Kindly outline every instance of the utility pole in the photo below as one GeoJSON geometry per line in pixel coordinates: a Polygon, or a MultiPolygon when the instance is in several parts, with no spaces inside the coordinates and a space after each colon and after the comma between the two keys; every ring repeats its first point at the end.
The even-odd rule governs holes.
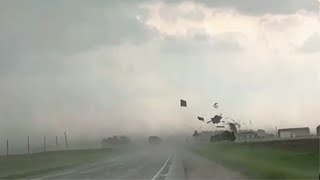
{"type": "Polygon", "coordinates": [[[30,139],[28,135],[27,139],[28,147],[28,154],[31,154],[30,149],[30,139]]]}
{"type": "Polygon", "coordinates": [[[65,131],[64,133],[65,137],[66,149],[68,149],[68,144],[67,135],[65,131]]]}
{"type": "Polygon", "coordinates": [[[44,152],[46,152],[46,136],[44,136],[44,152]]]}
{"type": "Polygon", "coordinates": [[[58,150],[58,136],[56,136],[56,147],[58,150]]]}
{"type": "Polygon", "coordinates": [[[9,154],[9,141],[7,139],[6,143],[7,147],[6,145],[7,149],[7,157],[9,154]]]}

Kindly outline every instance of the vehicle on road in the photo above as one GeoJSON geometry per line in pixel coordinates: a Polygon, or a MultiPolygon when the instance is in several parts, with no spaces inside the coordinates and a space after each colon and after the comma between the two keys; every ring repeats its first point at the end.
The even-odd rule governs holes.
{"type": "Polygon", "coordinates": [[[156,136],[151,136],[148,138],[148,142],[151,144],[156,144],[154,145],[162,143],[163,141],[160,137],[156,136]]]}

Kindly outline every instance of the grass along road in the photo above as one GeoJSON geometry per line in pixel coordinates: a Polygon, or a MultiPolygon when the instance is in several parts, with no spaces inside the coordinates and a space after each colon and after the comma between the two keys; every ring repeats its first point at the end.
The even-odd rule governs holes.
{"type": "Polygon", "coordinates": [[[20,155],[0,156],[0,179],[15,179],[33,176],[38,175],[45,174],[52,171],[55,171],[84,164],[94,162],[100,159],[106,159],[114,155],[119,154],[119,152],[116,152],[111,149],[92,149],[88,150],[79,150],[59,151],[55,151],[39,153],[28,155],[20,155]]]}
{"type": "Polygon", "coordinates": [[[209,144],[195,145],[191,147],[192,151],[207,158],[232,169],[237,170],[248,176],[249,178],[278,179],[318,179],[319,173],[319,152],[309,151],[301,152],[303,151],[294,151],[279,149],[273,149],[270,147],[261,147],[249,146],[245,144],[229,143],[215,143],[209,144]]]}

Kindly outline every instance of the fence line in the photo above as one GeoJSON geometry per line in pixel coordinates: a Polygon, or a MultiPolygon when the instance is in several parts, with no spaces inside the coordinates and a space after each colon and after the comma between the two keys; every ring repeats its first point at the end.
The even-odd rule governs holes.
{"type": "MultiPolygon", "coordinates": [[[[12,147],[14,146],[10,146],[10,142],[8,141],[11,139],[6,139],[5,143],[6,149],[5,154],[2,154],[7,156],[17,154],[32,154],[32,144],[30,138],[30,136],[27,136],[26,140],[27,140],[26,146],[27,144],[27,146],[24,152],[22,153],[15,153],[11,151],[15,149],[12,147]]],[[[41,150],[37,152],[44,152],[48,151],[48,146],[47,137],[45,136],[43,136],[43,144],[42,149],[41,147],[41,143],[39,143],[40,146],[38,146],[41,150]]],[[[54,145],[50,147],[56,147],[53,149],[55,150],[63,150],[63,147],[62,149],[60,145],[59,147],[59,140],[58,136],[55,136],[55,146],[54,145]]],[[[69,149],[69,146],[67,134],[68,133],[64,132],[65,146],[65,150],[69,149]]],[[[1,140],[0,143],[0,147],[4,147],[1,144],[1,140]]],[[[50,148],[51,149],[52,151],[52,148],[50,148]]],[[[15,151],[17,152],[17,150],[15,151]]],[[[1,153],[0,155],[1,157],[1,153]]]]}

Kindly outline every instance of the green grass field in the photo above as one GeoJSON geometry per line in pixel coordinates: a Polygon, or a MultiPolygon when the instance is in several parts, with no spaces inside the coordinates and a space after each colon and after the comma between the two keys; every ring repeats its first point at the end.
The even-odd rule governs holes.
{"type": "Polygon", "coordinates": [[[273,149],[269,147],[261,147],[249,146],[244,144],[230,143],[215,143],[213,144],[199,145],[191,147],[194,152],[232,169],[239,171],[251,178],[258,179],[318,179],[319,175],[319,152],[309,151],[302,152],[279,149],[273,149]]]}
{"type": "Polygon", "coordinates": [[[44,174],[53,171],[60,170],[65,168],[72,167],[83,164],[93,162],[99,159],[105,159],[110,157],[119,153],[118,151],[116,152],[111,149],[93,149],[91,150],[80,150],[60,151],[56,151],[40,153],[29,155],[18,155],[4,156],[0,156],[0,179],[14,179],[27,177],[31,176],[44,174]]]}

